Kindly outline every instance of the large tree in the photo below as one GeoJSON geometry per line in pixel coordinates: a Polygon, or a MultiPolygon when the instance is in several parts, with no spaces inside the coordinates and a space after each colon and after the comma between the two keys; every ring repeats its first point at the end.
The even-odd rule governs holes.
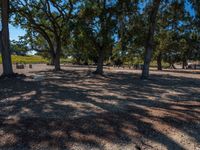
{"type": "Polygon", "coordinates": [[[145,47],[145,52],[144,63],[143,67],[142,74],[141,78],[143,79],[147,79],[149,76],[149,69],[152,56],[154,43],[153,42],[154,38],[154,34],[156,26],[156,19],[158,12],[161,0],[154,0],[150,9],[149,18],[149,27],[148,31],[147,36],[145,47]]]}
{"type": "Polygon", "coordinates": [[[115,4],[113,1],[109,0],[85,0],[84,4],[79,13],[79,19],[77,20],[81,21],[84,26],[83,30],[85,35],[88,40],[88,42],[92,43],[93,46],[97,52],[98,57],[97,62],[97,67],[95,72],[94,73],[103,75],[103,67],[104,61],[106,57],[112,50],[114,39],[113,35],[116,27],[116,23],[115,8],[115,4]]]}
{"type": "Polygon", "coordinates": [[[2,0],[1,3],[1,12],[2,10],[1,14],[2,14],[1,18],[2,30],[0,32],[0,46],[3,65],[3,76],[9,76],[13,74],[13,71],[11,59],[11,53],[9,43],[10,43],[9,38],[9,26],[8,28],[9,20],[9,0],[2,0]]]}
{"type": "Polygon", "coordinates": [[[26,29],[31,30],[38,33],[45,39],[49,46],[49,52],[52,58],[55,67],[55,71],[60,70],[60,59],[63,43],[69,42],[68,41],[71,30],[71,24],[70,24],[72,17],[75,13],[76,12],[73,12],[75,5],[76,1],[70,1],[72,0],[67,1],[57,0],[59,1],[50,0],[32,1],[28,1],[20,0],[12,3],[12,7],[15,12],[15,22],[16,24],[20,23],[23,28],[26,29]]]}

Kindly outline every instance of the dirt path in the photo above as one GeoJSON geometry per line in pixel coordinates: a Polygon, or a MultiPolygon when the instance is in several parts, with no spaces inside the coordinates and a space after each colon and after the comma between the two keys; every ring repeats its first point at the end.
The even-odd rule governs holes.
{"type": "Polygon", "coordinates": [[[94,68],[75,66],[63,66],[63,71],[55,73],[49,70],[53,68],[45,65],[33,65],[33,69],[15,70],[15,72],[27,74],[27,77],[22,79],[12,79],[0,80],[0,149],[93,149],[106,149],[110,150],[125,149],[129,150],[140,149],[173,149],[200,150],[200,74],[194,71],[188,72],[179,72],[170,70],[166,70],[162,72],[152,71],[151,80],[145,81],[141,81],[139,78],[140,71],[120,69],[107,68],[104,77],[94,76],[91,72],[94,68]]]}

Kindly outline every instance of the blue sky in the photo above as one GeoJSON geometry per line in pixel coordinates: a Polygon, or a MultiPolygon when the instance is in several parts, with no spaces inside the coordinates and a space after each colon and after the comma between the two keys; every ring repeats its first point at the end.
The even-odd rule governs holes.
{"type": "Polygon", "coordinates": [[[18,40],[20,35],[21,36],[22,36],[27,32],[19,27],[15,27],[11,25],[9,26],[10,34],[10,39],[13,40],[18,40]]]}

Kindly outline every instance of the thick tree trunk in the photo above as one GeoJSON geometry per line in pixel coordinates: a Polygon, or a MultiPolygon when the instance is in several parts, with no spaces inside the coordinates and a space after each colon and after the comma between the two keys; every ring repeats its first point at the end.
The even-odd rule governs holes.
{"type": "Polygon", "coordinates": [[[154,33],[156,25],[156,18],[160,4],[160,0],[154,0],[151,13],[150,12],[149,21],[149,29],[146,42],[145,48],[145,52],[144,63],[142,73],[141,79],[148,79],[149,75],[149,70],[150,62],[152,57],[153,47],[153,41],[154,33]]]}
{"type": "Polygon", "coordinates": [[[2,56],[3,70],[3,76],[9,76],[13,74],[13,71],[11,59],[11,52],[9,46],[9,29],[8,25],[9,15],[9,0],[2,0],[2,8],[1,6],[2,12],[2,31],[0,33],[0,37],[1,43],[0,41],[1,47],[0,45],[2,55],[0,56],[2,56]]]}
{"type": "Polygon", "coordinates": [[[158,70],[162,70],[162,53],[160,51],[157,57],[157,68],[158,70]]]}
{"type": "Polygon", "coordinates": [[[100,48],[98,52],[99,54],[97,65],[96,71],[93,73],[101,75],[103,74],[103,68],[104,56],[104,52],[103,48],[100,48]]]}
{"type": "Polygon", "coordinates": [[[55,68],[54,67],[55,71],[60,71],[61,70],[60,65],[60,54],[58,53],[56,53],[55,64],[54,66],[55,68]]]}
{"type": "Polygon", "coordinates": [[[54,50],[51,50],[50,53],[51,58],[50,59],[50,65],[54,66],[55,65],[56,53],[55,55],[54,50]]]}
{"type": "Polygon", "coordinates": [[[54,64],[55,62],[54,66],[55,68],[54,67],[55,71],[60,71],[61,70],[60,63],[60,59],[61,49],[61,45],[58,41],[57,45],[57,49],[56,50],[54,64]]]}

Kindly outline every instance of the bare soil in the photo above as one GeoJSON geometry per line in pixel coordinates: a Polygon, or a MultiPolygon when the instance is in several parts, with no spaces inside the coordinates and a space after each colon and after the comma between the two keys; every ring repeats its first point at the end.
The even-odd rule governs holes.
{"type": "MultiPolygon", "coordinates": [[[[15,149],[19,150],[38,149],[59,149],[82,150],[92,149],[121,150],[150,150],[154,149],[163,150],[167,149],[172,150],[200,150],[200,72],[192,70],[187,71],[181,70],[165,70],[161,72],[152,70],[150,80],[140,80],[140,71],[119,68],[119,69],[108,67],[105,70],[105,76],[94,75],[91,73],[94,69],[93,67],[79,66],[62,66],[63,71],[57,72],[53,72],[51,66],[38,64],[33,66],[33,69],[26,68],[21,70],[15,70],[15,72],[26,74],[24,78],[20,77],[16,78],[0,80],[0,149],[10,150],[15,149]]],[[[0,65],[0,73],[3,71],[0,65]]]]}

